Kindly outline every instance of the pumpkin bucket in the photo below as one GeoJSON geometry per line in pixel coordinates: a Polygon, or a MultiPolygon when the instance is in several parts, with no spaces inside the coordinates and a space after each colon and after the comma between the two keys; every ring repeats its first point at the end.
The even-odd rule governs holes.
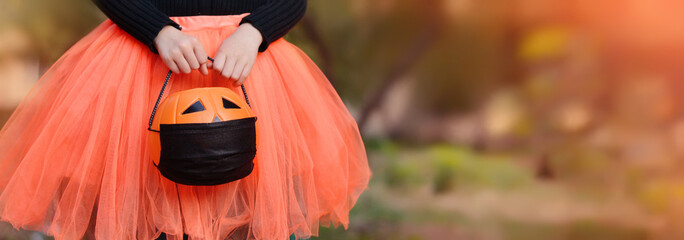
{"type": "Polygon", "coordinates": [[[150,156],[154,164],[164,177],[179,184],[204,186],[225,184],[248,176],[254,168],[254,159],[256,154],[257,130],[256,117],[251,110],[243,84],[242,88],[245,98],[245,102],[233,91],[227,88],[219,87],[198,88],[181,91],[171,94],[160,104],[160,100],[162,96],[172,72],[169,71],[150,118],[148,130],[152,131],[149,135],[150,156]]]}

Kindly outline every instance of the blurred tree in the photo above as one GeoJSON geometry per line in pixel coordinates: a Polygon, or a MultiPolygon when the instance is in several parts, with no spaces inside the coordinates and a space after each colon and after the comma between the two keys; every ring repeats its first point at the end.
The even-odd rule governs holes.
{"type": "Polygon", "coordinates": [[[512,80],[507,68],[513,64],[514,53],[511,49],[515,32],[518,28],[510,18],[509,13],[514,5],[515,1],[484,0],[486,1],[470,1],[469,9],[447,23],[446,32],[435,44],[425,60],[420,64],[418,81],[423,83],[418,85],[419,98],[423,100],[421,104],[435,113],[442,114],[467,111],[479,106],[492,90],[500,88],[502,84],[512,80]]]}
{"type": "Polygon", "coordinates": [[[419,101],[411,103],[411,108],[419,108],[431,113],[445,114],[470,110],[478,106],[493,90],[518,78],[515,65],[516,43],[510,39],[517,39],[518,28],[512,20],[511,7],[516,6],[512,2],[499,0],[469,1],[465,0],[458,4],[448,0],[419,1],[415,0],[399,0],[395,1],[337,1],[333,2],[311,1],[310,8],[304,21],[290,36],[290,40],[298,44],[314,58],[334,82],[343,99],[354,105],[361,106],[361,111],[357,118],[362,129],[371,114],[381,106],[382,101],[396,82],[409,76],[411,81],[419,81],[415,90],[419,101]]]}
{"type": "Polygon", "coordinates": [[[5,0],[0,3],[0,8],[2,12],[0,15],[0,26],[18,26],[25,30],[30,38],[35,50],[34,54],[38,55],[42,66],[48,66],[58,58],[71,46],[79,39],[90,31],[105,18],[91,1],[73,0],[54,1],[38,0],[5,0]]]}

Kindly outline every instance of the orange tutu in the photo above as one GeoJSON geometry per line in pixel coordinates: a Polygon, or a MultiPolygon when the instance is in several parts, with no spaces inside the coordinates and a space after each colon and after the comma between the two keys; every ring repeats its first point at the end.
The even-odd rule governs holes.
{"type": "MultiPolygon", "coordinates": [[[[298,48],[282,39],[273,42],[267,51],[259,54],[250,76],[244,84],[253,110],[258,117],[259,137],[255,171],[247,178],[217,186],[192,186],[178,185],[162,177],[149,158],[147,125],[149,116],[168,69],[157,55],[107,19],[66,52],[43,76],[13,114],[0,133],[0,219],[20,228],[41,231],[58,239],[154,239],[164,231],[170,239],[181,239],[184,232],[192,239],[283,239],[294,233],[299,239],[317,235],[319,224],[347,227],[349,211],[367,186],[371,175],[364,147],[355,121],[327,79],[312,61],[298,48]]],[[[222,41],[236,30],[243,15],[172,17],[187,33],[195,36],[201,41],[209,56],[213,56],[222,41]]],[[[226,86],[241,94],[240,88],[230,85],[230,81],[213,73],[206,77],[194,70],[191,74],[173,75],[167,93],[198,87],[226,86]]]]}

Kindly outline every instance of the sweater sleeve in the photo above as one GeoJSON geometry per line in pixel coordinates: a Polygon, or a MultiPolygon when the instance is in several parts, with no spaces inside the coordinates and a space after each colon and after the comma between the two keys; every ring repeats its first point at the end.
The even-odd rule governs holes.
{"type": "Polygon", "coordinates": [[[144,44],[148,46],[153,53],[158,54],[154,40],[163,27],[170,25],[180,30],[180,25],[172,20],[164,13],[158,9],[150,2],[146,0],[92,0],[99,9],[118,26],[123,30],[144,44]]]}
{"type": "Polygon", "coordinates": [[[250,23],[262,33],[263,40],[259,48],[259,52],[265,51],[268,47],[270,43],[282,37],[294,27],[299,20],[303,17],[306,10],[307,0],[270,0],[268,3],[261,6],[255,10],[249,15],[242,19],[241,24],[246,23],[250,23]]]}

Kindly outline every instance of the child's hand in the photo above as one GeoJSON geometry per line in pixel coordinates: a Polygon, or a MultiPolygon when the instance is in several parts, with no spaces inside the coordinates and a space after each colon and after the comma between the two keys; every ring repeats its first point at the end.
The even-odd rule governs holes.
{"type": "Polygon", "coordinates": [[[177,74],[181,72],[188,74],[195,69],[200,69],[201,74],[208,75],[207,64],[207,56],[205,51],[199,40],[195,37],[184,33],[172,26],[165,26],[158,34],[154,41],[159,54],[163,61],[168,66],[170,70],[177,74]]]}
{"type": "Polygon", "coordinates": [[[263,39],[261,33],[249,23],[244,23],[230,36],[223,41],[216,54],[213,63],[209,62],[209,66],[215,70],[221,72],[222,76],[236,80],[236,85],[242,85],[249,74],[255,62],[259,47],[263,39]]]}

